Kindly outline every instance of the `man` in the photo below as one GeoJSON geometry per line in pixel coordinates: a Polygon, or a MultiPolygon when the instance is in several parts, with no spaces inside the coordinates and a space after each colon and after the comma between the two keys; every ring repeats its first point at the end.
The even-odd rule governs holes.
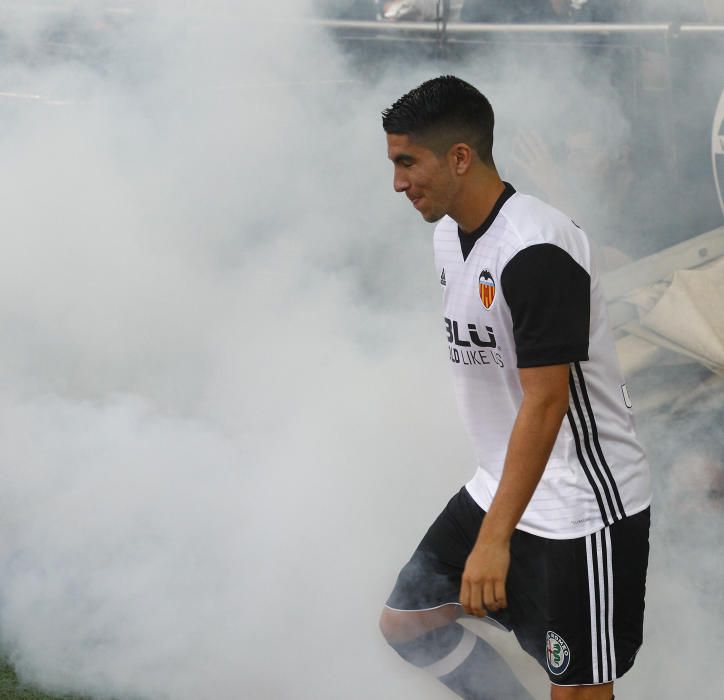
{"type": "Polygon", "coordinates": [[[513,631],[521,646],[549,672],[552,700],[612,700],[613,682],[631,667],[641,642],[648,547],[650,484],[647,461],[634,433],[630,405],[607,323],[605,305],[586,236],[568,217],[537,199],[520,194],[499,178],[492,156],[494,116],[489,102],[473,86],[450,75],[424,82],[382,113],[389,157],[394,166],[394,189],[405,194],[427,222],[439,221],[434,238],[436,273],[442,288],[446,335],[459,408],[475,447],[479,466],[473,478],[451,499],[402,570],[379,622],[385,638],[406,661],[424,668],[461,697],[476,700],[531,699],[504,661],[490,646],[456,621],[462,614],[485,616],[513,631]]]}

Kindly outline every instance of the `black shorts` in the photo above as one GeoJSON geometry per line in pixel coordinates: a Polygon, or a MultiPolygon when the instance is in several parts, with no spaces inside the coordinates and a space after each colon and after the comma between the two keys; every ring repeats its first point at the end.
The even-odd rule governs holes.
{"type": "MultiPolygon", "coordinates": [[[[646,510],[585,537],[565,540],[546,539],[516,529],[511,539],[511,562],[506,584],[508,607],[488,615],[514,633],[523,649],[538,661],[555,685],[601,684],[615,680],[631,668],[642,641],[646,573],[648,564],[650,511],[646,510]]],[[[463,487],[451,500],[427,532],[410,560],[401,571],[386,606],[398,610],[423,610],[459,602],[461,576],[469,553],[477,537],[485,513],[463,487]]]]}

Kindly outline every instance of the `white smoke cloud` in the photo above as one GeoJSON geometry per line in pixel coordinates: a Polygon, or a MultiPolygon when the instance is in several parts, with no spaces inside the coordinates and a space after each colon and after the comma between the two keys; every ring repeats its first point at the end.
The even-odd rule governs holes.
{"type": "Polygon", "coordinates": [[[188,13],[143,14],[94,35],[98,51],[67,59],[78,32],[98,20],[97,7],[79,6],[55,56],[43,41],[58,17],[41,13],[6,27],[17,40],[2,80],[13,94],[3,100],[2,179],[6,203],[0,317],[8,341],[3,346],[3,463],[0,625],[3,649],[23,679],[51,690],[89,693],[101,697],[332,697],[349,684],[361,695],[396,693],[379,669],[394,667],[376,633],[376,614],[394,575],[385,562],[400,559],[413,545],[420,526],[390,522],[414,472],[418,484],[459,481],[439,471],[447,450],[432,439],[434,419],[450,399],[446,383],[429,382],[430,368],[443,366],[424,338],[437,331],[437,315],[427,312],[429,256],[423,237],[401,233],[412,212],[380,213],[392,200],[379,123],[380,98],[365,96],[323,34],[307,25],[246,18],[242,7],[188,8],[188,13]],[[438,389],[444,395],[438,412],[414,408],[435,403],[438,389]]]}
{"type": "MultiPolygon", "coordinates": [[[[527,90],[508,90],[509,54],[496,60],[504,71],[492,81],[483,63],[420,63],[400,77],[395,66],[370,80],[319,29],[305,23],[312,6],[288,1],[257,6],[219,2],[146,3],[130,14],[108,13],[100,2],[12,8],[3,13],[6,58],[0,71],[0,173],[5,225],[0,270],[1,457],[0,634],[1,647],[23,679],[51,690],[120,698],[350,698],[445,697],[447,692],[402,665],[377,634],[375,619],[399,568],[439,508],[471,471],[471,455],[450,398],[428,230],[393,192],[378,113],[404,91],[431,75],[453,69],[490,92],[501,120],[504,154],[506,114],[522,112],[534,94],[540,105],[557,77],[531,79],[527,90]]],[[[656,627],[669,602],[653,585],[652,640],[640,655],[645,668],[670,641],[656,627]]],[[[650,698],[642,672],[634,671],[628,693],[650,698]]],[[[601,81],[587,88],[570,85],[570,97],[595,93],[601,81]]]]}

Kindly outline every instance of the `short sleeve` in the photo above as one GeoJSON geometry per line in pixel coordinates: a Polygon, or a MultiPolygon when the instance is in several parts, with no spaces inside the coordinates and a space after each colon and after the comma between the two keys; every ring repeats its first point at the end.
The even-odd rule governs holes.
{"type": "Polygon", "coordinates": [[[588,360],[588,351],[590,320],[590,275],[564,249],[552,244],[539,244],[523,249],[508,262],[501,275],[502,291],[512,315],[518,367],[522,368],[567,363],[588,360]]]}

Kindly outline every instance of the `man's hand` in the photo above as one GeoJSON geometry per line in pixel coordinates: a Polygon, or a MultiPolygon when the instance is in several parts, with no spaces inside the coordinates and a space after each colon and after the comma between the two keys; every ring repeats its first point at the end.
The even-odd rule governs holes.
{"type": "Polygon", "coordinates": [[[476,543],[467,560],[463,574],[460,596],[460,601],[466,613],[482,617],[486,615],[488,611],[493,612],[499,609],[507,607],[505,584],[510,562],[509,545],[506,541],[501,543],[487,542],[481,539],[476,543]]]}

